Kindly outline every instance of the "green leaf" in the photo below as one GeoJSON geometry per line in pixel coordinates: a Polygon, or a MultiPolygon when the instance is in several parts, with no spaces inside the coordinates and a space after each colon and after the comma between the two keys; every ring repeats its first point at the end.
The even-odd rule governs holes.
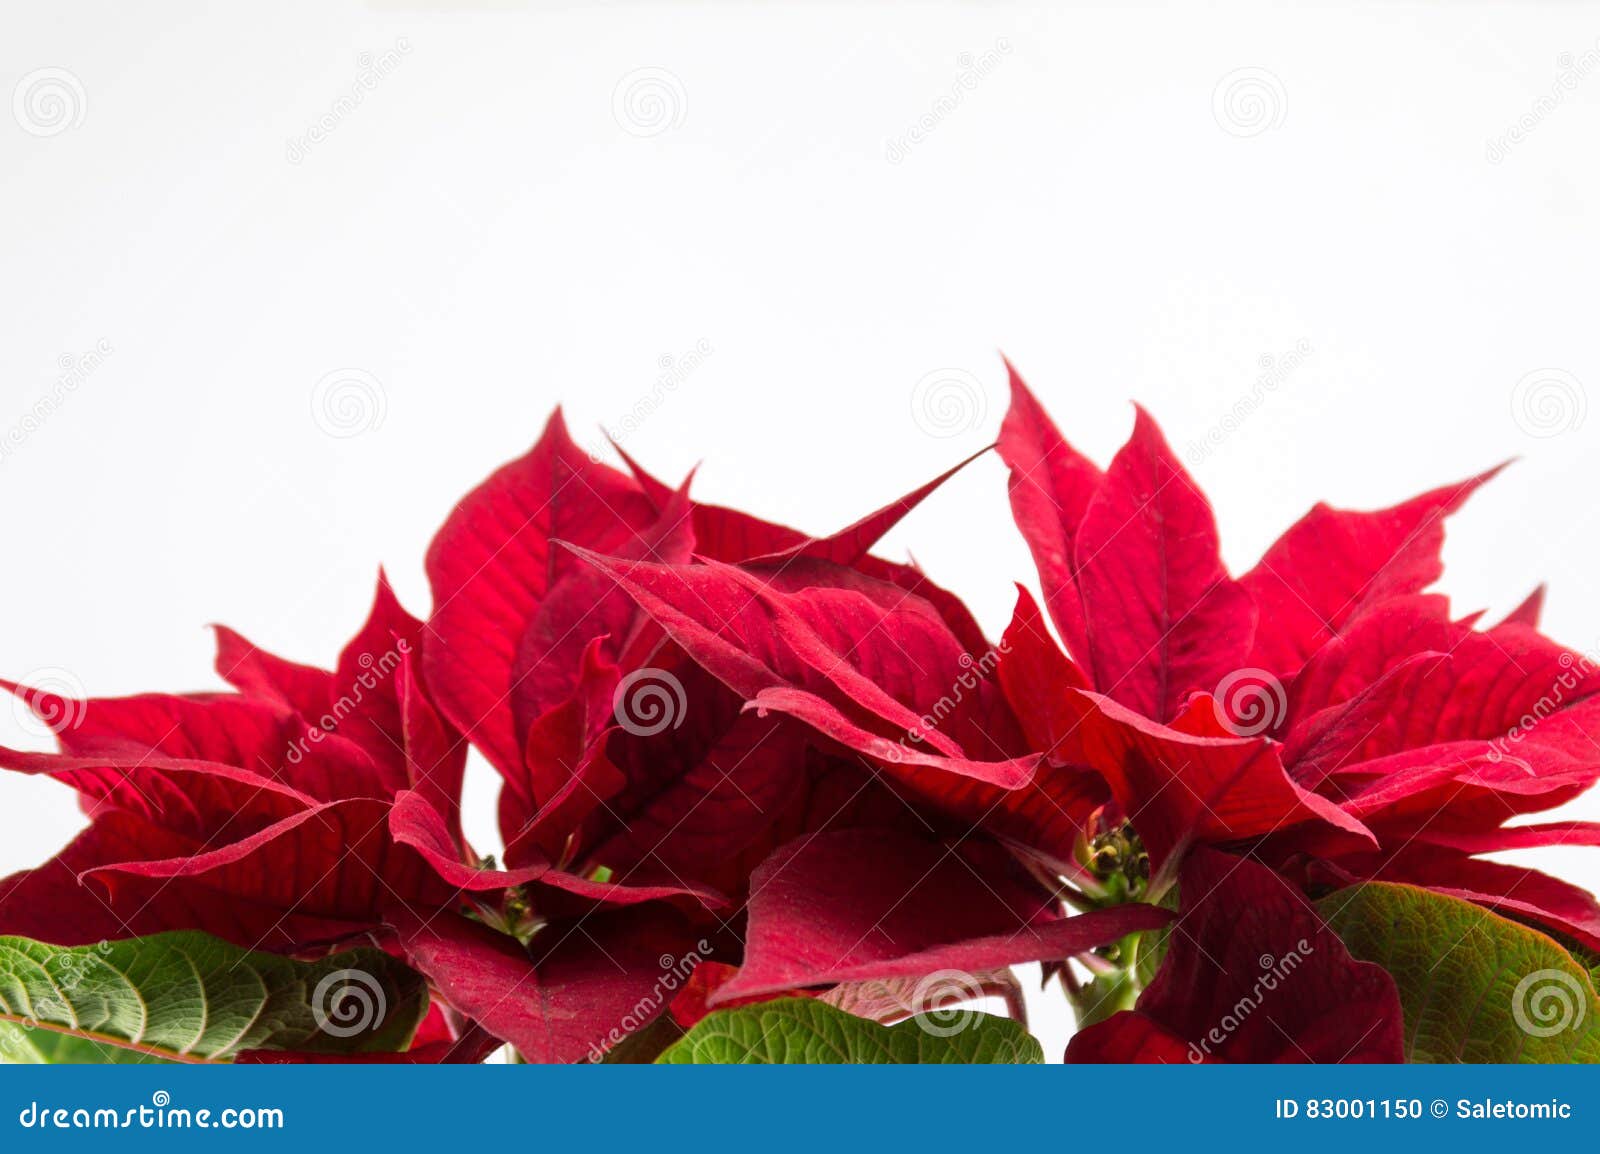
{"type": "Polygon", "coordinates": [[[1396,980],[1405,1016],[1407,1059],[1414,1062],[1559,1063],[1600,1061],[1600,1006],[1590,974],[1554,939],[1472,903],[1411,886],[1373,882],[1341,890],[1319,901],[1318,908],[1355,957],[1383,965],[1396,980]]]}
{"type": "Polygon", "coordinates": [[[242,1050],[261,1049],[346,1053],[401,1050],[408,1044],[428,1004],[424,979],[380,950],[361,949],[310,962],[248,951],[201,933],[179,932],[69,949],[14,937],[0,939],[0,1062],[111,1062],[150,1057],[197,1061],[229,1060],[242,1050]]]}
{"type": "Polygon", "coordinates": [[[0,1019],[0,1063],[17,1064],[151,1064],[164,1065],[173,1064],[173,1060],[67,1033],[41,1026],[30,1028],[13,1021],[0,1019]]]}
{"type": "Polygon", "coordinates": [[[808,998],[783,999],[711,1013],[656,1061],[666,1064],[1039,1064],[1044,1060],[1040,1044],[1014,1021],[977,1012],[940,1010],[937,1021],[913,1018],[894,1026],[882,1026],[808,998]]]}

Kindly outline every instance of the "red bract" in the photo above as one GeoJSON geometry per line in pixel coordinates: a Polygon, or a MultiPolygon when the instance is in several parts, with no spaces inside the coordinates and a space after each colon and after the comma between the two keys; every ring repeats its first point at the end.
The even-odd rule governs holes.
{"type": "Polygon", "coordinates": [[[1600,778],[1600,747],[1589,737],[1600,717],[1592,662],[1536,632],[1537,597],[1491,630],[1451,619],[1445,599],[1421,592],[1441,574],[1442,520],[1494,472],[1375,513],[1344,512],[1321,504],[1284,534],[1249,573],[1235,581],[1222,569],[1210,508],[1142,410],[1129,443],[1103,475],[1065,442],[1013,370],[1013,403],[998,446],[1010,469],[1012,510],[1035,555],[1052,618],[1075,658],[1035,655],[1034,669],[1056,669],[1054,694],[1031,688],[1032,732],[1049,738],[1044,763],[1091,767],[1104,779],[1114,801],[1107,818],[1130,820],[1166,881],[1174,878],[1188,847],[1209,843],[1247,848],[1312,885],[1376,878],[1414,882],[1532,918],[1590,945],[1600,944],[1600,909],[1588,894],[1542,875],[1478,860],[1477,853],[1519,845],[1598,840],[1592,827],[1570,824],[1535,831],[1503,828],[1507,819],[1567,802],[1600,778]]]}
{"type": "Polygon", "coordinates": [[[442,1005],[404,1061],[476,1060],[502,1039],[533,1061],[589,1061],[670,1011],[649,1045],[720,1006],[811,993],[867,1018],[895,1019],[922,978],[957,972],[971,991],[1016,993],[1008,965],[1043,961],[1090,1023],[1067,1052],[1072,1060],[1208,1061],[1395,1060],[1403,1053],[1400,1004],[1387,971],[1352,959],[1308,899],[1364,880],[1403,881],[1480,903],[1600,950],[1600,906],[1581,889],[1480,855],[1557,842],[1600,844],[1600,827],[1568,822],[1508,828],[1506,820],[1567,802],[1600,777],[1594,666],[1537,632],[1538,594],[1493,628],[1457,618],[1427,587],[1440,575],[1441,521],[1492,473],[1372,514],[1316,507],[1238,579],[1223,567],[1213,511],[1145,411],[1104,471],[1072,448],[1012,371],[1012,405],[999,434],[1013,514],[1037,562],[1044,608],[1022,587],[1002,638],[991,644],[961,601],[916,570],[868,552],[955,469],[827,537],[814,537],[690,497],[626,459],[626,471],[599,463],[572,442],[558,412],[529,453],[499,469],[457,504],[427,552],[434,605],[425,624],[404,611],[382,578],[370,617],[327,671],[282,660],[219,628],[217,671],[237,692],[76,702],[13,686],[59,733],[59,754],[0,751],[0,766],[59,779],[80,793],[91,825],[52,862],[0,882],[0,930],[63,945],[194,928],[252,947],[311,957],[365,939],[424,974],[442,1005]],[[478,855],[462,833],[461,794],[469,747],[500,774],[501,861],[478,855]],[[1106,1016],[1093,999],[1136,984],[1135,958],[1170,924],[1165,961],[1132,1010],[1106,1016]],[[1293,996],[1260,997],[1265,958],[1295,966],[1293,996]]]}
{"type": "MultiPolygon", "coordinates": [[[[868,831],[868,840],[912,837],[934,855],[967,828],[959,813],[1027,782],[1035,765],[988,666],[970,668],[988,649],[965,607],[914,569],[869,557],[865,550],[950,475],[943,476],[830,537],[812,538],[736,511],[696,503],[630,464],[632,477],[596,463],[574,446],[557,416],[530,455],[502,469],[461,503],[429,551],[436,603],[424,645],[426,667],[446,715],[482,748],[506,780],[500,813],[512,884],[530,865],[550,864],[540,881],[605,872],[608,905],[718,890],[737,900],[759,885],[760,871],[819,831],[868,831]],[[914,727],[945,699],[954,713],[928,723],[928,749],[883,738],[914,727]],[[984,746],[981,757],[964,758],[936,724],[984,746]],[[910,802],[927,796],[952,803],[925,814],[910,802]]],[[[526,1050],[559,1058],[598,1042],[609,994],[592,1002],[592,1019],[569,1023],[559,1044],[533,1045],[547,1031],[541,1001],[494,997],[500,978],[483,983],[472,958],[481,951],[481,970],[547,989],[538,957],[559,934],[541,928],[526,949],[457,922],[416,918],[402,936],[407,954],[466,1012],[526,1050]]],[[[1006,960],[1060,956],[1112,940],[1146,917],[1091,919],[1060,940],[1029,928],[1061,921],[1050,892],[1027,875],[997,885],[1031,897],[996,903],[985,924],[995,933],[1029,932],[1006,945],[1006,960]]],[[[962,945],[971,935],[943,912],[972,896],[971,879],[945,870],[924,886],[928,900],[901,911],[917,929],[879,961],[962,945]]],[[[396,833],[454,884],[467,884],[430,812],[404,799],[396,808],[396,833]]],[[[674,953],[654,910],[639,910],[660,945],[606,978],[619,997],[660,976],[660,957],[674,953]]],[[[743,912],[731,923],[699,920],[721,961],[739,961],[743,912]]],[[[751,901],[749,940],[770,941],[770,904],[751,901]]],[[[879,862],[845,857],[839,867],[869,877],[879,862]]],[[[857,892],[853,917],[870,927],[875,907],[857,892]]],[[[827,981],[826,975],[802,976],[764,991],[827,981]]],[[[626,936],[630,914],[605,916],[626,936]]]]}
{"type": "Polygon", "coordinates": [[[695,503],[634,467],[633,477],[595,462],[572,443],[558,414],[529,455],[503,468],[461,502],[429,550],[429,571],[436,602],[423,657],[446,716],[481,748],[505,779],[500,818],[510,864],[545,858],[587,869],[602,865],[624,883],[665,875],[737,891],[750,870],[780,839],[804,831],[808,812],[836,793],[841,805],[906,814],[879,786],[848,761],[819,762],[790,725],[743,715],[737,692],[700,669],[634,603],[616,570],[688,569],[691,552],[709,564],[760,557],[775,571],[829,567],[861,581],[942,598],[969,637],[978,632],[957,601],[930,586],[918,571],[865,556],[871,544],[945,478],[941,478],[830,538],[814,539],[742,513],[695,503]]]}
{"type": "MultiPolygon", "coordinates": [[[[369,936],[391,946],[443,986],[457,978],[417,944],[420,923],[444,930],[468,911],[496,918],[541,917],[547,934],[540,959],[546,992],[588,969],[595,931],[575,934],[578,923],[603,908],[660,903],[644,923],[655,929],[650,960],[694,942],[688,918],[676,907],[720,903],[715,892],[678,884],[618,886],[561,870],[540,858],[508,872],[485,867],[461,836],[459,806],[466,744],[432,706],[413,662],[421,624],[403,611],[382,582],[373,614],[331,673],[282,661],[219,629],[219,672],[246,693],[70,702],[16,687],[40,714],[56,721],[62,754],[0,753],[7,768],[57,777],[81,792],[92,825],[54,861],[7,880],[0,892],[0,929],[63,945],[196,928],[247,946],[304,955],[369,936]]],[[[521,1044],[548,1035],[536,1052],[565,1055],[556,1020],[540,1017],[515,1037],[521,1044]]],[[[651,983],[642,971],[616,988],[637,995],[651,983]]],[[[455,1057],[458,1047],[442,1047],[438,1057],[455,1057]]],[[[516,951],[516,939],[490,934],[516,951]]]]}
{"type": "Polygon", "coordinates": [[[390,803],[399,790],[420,789],[441,799],[446,821],[456,823],[462,751],[439,748],[428,705],[411,683],[409,665],[419,623],[403,612],[381,580],[373,612],[332,673],[292,665],[255,650],[229,631],[219,631],[219,669],[251,691],[246,694],[156,695],[71,702],[19,686],[13,689],[54,726],[63,752],[56,755],[0,751],[0,763],[13,770],[53,775],[79,791],[92,824],[56,861],[8,880],[0,920],[7,930],[61,943],[133,936],[165,929],[198,928],[247,945],[292,951],[341,940],[377,925],[390,890],[418,896],[448,892],[415,855],[397,849],[386,830],[390,803]]]}

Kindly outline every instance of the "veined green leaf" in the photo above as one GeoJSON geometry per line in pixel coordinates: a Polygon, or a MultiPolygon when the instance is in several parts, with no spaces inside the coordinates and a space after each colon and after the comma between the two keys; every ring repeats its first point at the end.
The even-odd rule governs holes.
{"type": "Polygon", "coordinates": [[[44,1027],[27,1027],[17,1022],[0,1019],[0,1063],[61,1065],[70,1064],[173,1064],[174,1060],[44,1027]]]}
{"type": "Polygon", "coordinates": [[[428,1004],[424,979],[383,952],[362,948],[309,963],[242,949],[202,933],[180,932],[80,947],[57,947],[17,937],[0,937],[0,1062],[126,1061],[128,1053],[189,1061],[224,1061],[247,1049],[347,1052],[394,1051],[407,1046],[428,1004]]]}
{"type": "Polygon", "coordinates": [[[1600,1004],[1589,972],[1552,938],[1472,903],[1411,886],[1372,882],[1339,891],[1318,902],[1320,911],[1356,958],[1384,965],[1396,981],[1405,1016],[1407,1059],[1414,1062],[1559,1063],[1600,1061],[1600,1004]]]}
{"type": "Polygon", "coordinates": [[[911,1019],[887,1028],[808,998],[789,998],[711,1013],[656,1060],[665,1064],[1038,1064],[1044,1060],[1040,1044],[1015,1021],[977,1012],[941,1010],[935,1020],[911,1019]]]}

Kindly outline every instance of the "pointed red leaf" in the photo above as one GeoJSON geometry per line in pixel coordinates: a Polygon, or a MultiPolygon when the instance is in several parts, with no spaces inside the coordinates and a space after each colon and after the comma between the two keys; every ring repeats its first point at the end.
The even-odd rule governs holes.
{"type": "Polygon", "coordinates": [[[259,648],[237,633],[223,625],[213,625],[217,641],[215,670],[223,680],[244,694],[273,702],[307,717],[316,717],[325,711],[330,697],[333,675],[325,670],[288,661],[259,648]]]}
{"type": "Polygon", "coordinates": [[[1525,626],[1529,628],[1538,628],[1546,596],[1546,586],[1541,584],[1530,593],[1526,599],[1510,612],[1501,624],[1506,625],[1511,624],[1525,626]]]}
{"type": "Polygon", "coordinates": [[[670,911],[657,907],[596,916],[575,924],[555,923],[541,930],[527,951],[511,938],[450,913],[429,917],[401,909],[390,916],[408,962],[426,975],[454,1007],[476,1020],[489,1032],[512,1043],[527,1062],[566,1063],[590,1059],[664,1012],[673,992],[686,980],[703,953],[686,923],[670,911]]]}
{"type": "Polygon", "coordinates": [[[1360,760],[1359,751],[1372,748],[1373,737],[1387,728],[1415,700],[1422,686],[1451,658],[1445,653],[1428,649],[1404,659],[1383,672],[1377,680],[1348,699],[1297,719],[1287,733],[1281,757],[1292,776],[1301,784],[1312,789],[1349,762],[1360,760]]]}
{"type": "Polygon", "coordinates": [[[1077,539],[1086,512],[1101,483],[1101,470],[1067,443],[1008,361],[1011,403],[1000,433],[998,452],[1010,470],[1008,490],[1014,518],[1032,553],[1051,617],[1079,665],[1095,677],[1088,627],[1077,581],[1077,539]]]}
{"type": "Polygon", "coordinates": [[[1575,939],[1589,950],[1600,950],[1600,904],[1588,891],[1535,870],[1475,858],[1438,847],[1414,843],[1385,858],[1349,864],[1348,871],[1358,877],[1417,885],[1495,909],[1511,917],[1535,922],[1575,939]]]}
{"type": "Polygon", "coordinates": [[[1050,755],[1066,742],[1074,717],[1064,704],[1066,689],[1090,689],[1082,674],[1050,636],[1036,603],[1025,587],[1018,585],[1014,615],[1001,640],[996,674],[1031,746],[1050,755]]]}
{"type": "Polygon", "coordinates": [[[156,694],[71,701],[52,694],[0,681],[0,685],[19,695],[42,719],[63,718],[55,730],[63,751],[70,756],[105,759],[112,766],[170,759],[236,766],[273,779],[322,800],[389,796],[406,782],[401,772],[377,763],[363,748],[341,736],[313,728],[301,717],[267,701],[228,694],[165,695],[156,694]]]}
{"type": "Polygon", "coordinates": [[[990,673],[961,644],[929,603],[849,570],[814,561],[794,562],[777,572],[710,563],[675,567],[625,562],[580,550],[581,557],[615,578],[695,661],[748,702],[800,718],[838,742],[892,764],[931,765],[1012,789],[1029,779],[1035,759],[1017,755],[1023,743],[990,673]],[[965,755],[960,739],[970,740],[981,759],[965,755]]]}
{"type": "Polygon", "coordinates": [[[212,895],[218,903],[240,898],[277,911],[279,921],[291,915],[348,923],[375,923],[385,903],[398,895],[416,901],[447,901],[451,893],[409,848],[396,846],[387,833],[388,803],[365,800],[321,804],[236,841],[208,846],[191,843],[182,854],[97,864],[87,875],[115,888],[124,879],[171,879],[174,884],[189,882],[182,892],[212,895]]]}
{"type": "Polygon", "coordinates": [[[1067,697],[1078,716],[1079,758],[1103,776],[1122,809],[1132,820],[1158,868],[1170,854],[1191,844],[1225,842],[1260,836],[1303,823],[1320,823],[1375,843],[1369,831],[1335,804],[1298,786],[1285,772],[1274,743],[1262,738],[1197,737],[1157,724],[1105,697],[1072,689],[1067,697]]]}
{"type": "Polygon", "coordinates": [[[1084,518],[1077,542],[1078,582],[1087,616],[1096,686],[1103,693],[1159,722],[1173,718],[1193,691],[1213,691],[1224,677],[1245,665],[1256,614],[1247,593],[1229,577],[1221,562],[1216,528],[1209,505],[1174,456],[1150,417],[1140,408],[1131,440],[1116,456],[1084,518]]]}
{"type": "MultiPolygon", "coordinates": [[[[294,891],[293,879],[299,869],[326,874],[332,861],[298,863],[291,853],[273,862],[258,855],[242,870],[206,877],[172,876],[172,869],[157,867],[149,877],[137,870],[139,861],[162,858],[170,868],[206,851],[204,845],[124,812],[103,813],[52,862],[0,881],[0,933],[15,934],[61,945],[78,945],[174,930],[197,929],[248,948],[288,952],[349,941],[373,926],[365,910],[346,917],[319,906],[284,905],[266,890],[294,891]],[[267,873],[275,872],[274,887],[260,885],[267,873]]],[[[308,894],[313,887],[305,881],[300,888],[308,894]]]]}
{"type": "Polygon", "coordinates": [[[409,655],[420,657],[422,623],[407,612],[398,601],[381,569],[374,601],[365,623],[340,653],[333,678],[325,717],[307,717],[309,722],[361,745],[379,763],[403,769],[406,763],[400,690],[395,677],[409,655]]]}
{"type": "Polygon", "coordinates": [[[402,739],[409,783],[441,817],[455,843],[464,844],[460,821],[460,807],[467,753],[466,741],[441,718],[426,693],[418,675],[419,653],[407,653],[395,675],[401,710],[402,739]]]}
{"type": "Polygon", "coordinates": [[[549,542],[556,537],[608,552],[623,547],[656,520],[656,510],[634,480],[594,461],[570,439],[558,411],[531,452],[501,468],[459,503],[428,548],[427,568],[435,605],[424,646],[423,672],[444,716],[476,743],[499,771],[510,778],[521,772],[522,743],[516,729],[511,698],[518,647],[565,562],[549,542]]]}
{"type": "Polygon", "coordinates": [[[179,835],[201,842],[242,837],[317,804],[317,799],[277,779],[254,771],[205,761],[158,757],[88,757],[22,752],[0,747],[0,766],[20,773],[48,775],[78,791],[90,819],[111,811],[131,814],[179,835]]]}
{"type": "Polygon", "coordinates": [[[1430,650],[1450,656],[1417,681],[1404,710],[1394,710],[1360,748],[1360,756],[1373,757],[1429,744],[1466,739],[1491,739],[1560,711],[1600,689],[1600,677],[1588,658],[1552,641],[1526,626],[1511,624],[1482,633],[1448,619],[1440,598],[1418,597],[1392,600],[1369,612],[1309,660],[1294,685],[1294,706],[1299,712],[1345,701],[1376,683],[1391,670],[1430,650]]]}
{"type": "MultiPolygon", "coordinates": [[[[518,731],[523,734],[542,715],[562,704],[578,691],[584,651],[597,639],[603,639],[602,652],[607,659],[615,661],[635,629],[641,614],[631,597],[607,575],[591,566],[574,565],[550,588],[521,636],[512,675],[511,698],[518,731]]],[[[680,492],[663,507],[656,521],[618,548],[615,555],[633,561],[645,560],[667,564],[687,564],[694,546],[688,497],[680,492]]]]}
{"type": "Polygon", "coordinates": [[[1053,900],[1020,882],[1009,870],[1005,855],[979,843],[956,847],[897,832],[864,829],[816,834],[779,849],[753,876],[745,959],[737,977],[712,994],[712,1004],[793,988],[867,979],[920,976],[947,969],[975,973],[1025,961],[1064,958],[1114,941],[1129,933],[1164,926],[1170,915],[1154,906],[1130,905],[1064,919],[1052,914],[1053,900]]]}
{"type": "Polygon", "coordinates": [[[1394,507],[1373,512],[1352,512],[1318,504],[1271,546],[1256,567],[1239,580],[1257,604],[1261,622],[1248,663],[1285,678],[1291,675],[1314,653],[1361,612],[1389,598],[1418,593],[1438,579],[1442,571],[1443,520],[1500,470],[1495,469],[1457,484],[1442,487],[1394,507]]]}

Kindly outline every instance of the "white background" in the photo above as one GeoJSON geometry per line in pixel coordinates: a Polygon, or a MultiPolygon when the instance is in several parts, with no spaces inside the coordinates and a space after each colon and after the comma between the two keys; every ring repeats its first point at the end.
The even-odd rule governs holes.
{"type": "MultiPolygon", "coordinates": [[[[1104,461],[1128,432],[1134,398],[1151,409],[1183,451],[1241,402],[1253,410],[1192,466],[1217,506],[1229,562],[1239,571],[1315,499],[1379,506],[1518,454],[1522,459],[1451,524],[1445,586],[1461,609],[1506,610],[1548,578],[1548,631],[1574,646],[1600,648],[1600,439],[1585,391],[1598,383],[1600,7],[1587,4],[1284,8],[840,5],[273,4],[253,11],[207,4],[6,3],[1,7],[0,212],[0,509],[5,527],[0,674],[62,678],[98,695],[215,687],[207,622],[222,621],[289,657],[326,663],[362,617],[380,561],[413,611],[427,610],[421,554],[454,498],[529,443],[556,402],[587,444],[646,404],[627,446],[670,478],[704,459],[697,491],[818,532],[837,527],[991,440],[1004,407],[1003,347],[1079,446],[1104,461]],[[712,352],[669,390],[657,378],[702,341],[712,352]],[[57,378],[102,341],[112,352],[70,388],[57,378]],[[1257,379],[1298,345],[1311,352],[1268,390],[1257,379]]],[[[932,500],[891,537],[998,630],[1031,563],[1009,520],[1000,466],[985,460],[932,500]]],[[[41,861],[80,821],[64,787],[0,776],[0,873],[41,861]]],[[[1549,850],[1533,860],[1593,887],[1595,850],[1549,850]]],[[[475,840],[492,847],[491,782],[473,782],[475,840]]],[[[0,707],[0,742],[44,746],[0,707]]],[[[1068,1027],[1056,1007],[1037,1020],[1054,1055],[1068,1027]]]]}

